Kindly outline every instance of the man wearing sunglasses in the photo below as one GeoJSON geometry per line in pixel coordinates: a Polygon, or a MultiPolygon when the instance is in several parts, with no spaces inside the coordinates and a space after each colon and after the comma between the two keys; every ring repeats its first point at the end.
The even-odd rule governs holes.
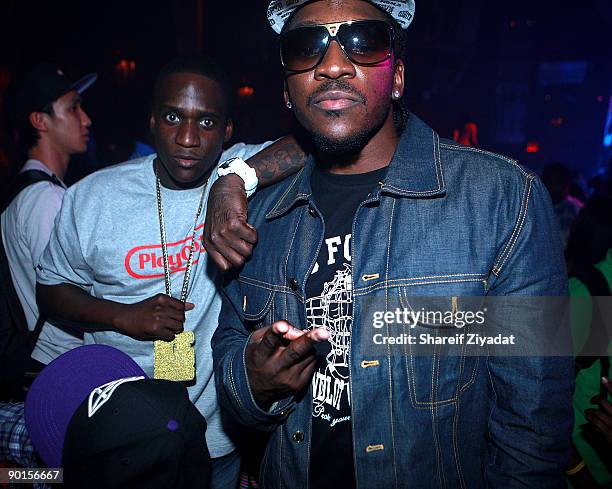
{"type": "Polygon", "coordinates": [[[280,38],[280,54],[285,73],[284,101],[313,141],[314,153],[300,173],[256,194],[249,207],[249,223],[258,230],[259,239],[253,255],[226,289],[218,328],[212,341],[218,395],[221,406],[242,424],[271,432],[259,482],[263,488],[540,488],[563,488],[562,471],[567,460],[571,422],[572,361],[564,358],[472,356],[460,347],[452,355],[415,356],[407,345],[375,346],[372,334],[372,304],[387,313],[391,305],[439,295],[455,309],[465,296],[563,296],[567,289],[562,250],[549,199],[539,179],[509,159],[444,140],[416,116],[402,110],[405,68],[401,49],[415,9],[414,0],[275,0],[269,4],[268,19],[280,38]]]}

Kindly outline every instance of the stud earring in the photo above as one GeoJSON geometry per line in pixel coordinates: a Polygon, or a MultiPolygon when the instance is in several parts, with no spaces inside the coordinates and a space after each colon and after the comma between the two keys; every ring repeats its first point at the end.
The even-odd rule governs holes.
{"type": "Polygon", "coordinates": [[[292,103],[289,101],[286,102],[286,106],[288,109],[292,109],[292,103]]]}

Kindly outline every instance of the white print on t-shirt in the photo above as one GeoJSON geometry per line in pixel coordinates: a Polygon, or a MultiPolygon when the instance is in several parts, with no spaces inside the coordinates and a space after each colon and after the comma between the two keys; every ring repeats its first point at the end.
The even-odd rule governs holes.
{"type": "MultiPolygon", "coordinates": [[[[348,358],[350,346],[352,319],[352,271],[350,263],[343,263],[343,269],[337,270],[332,281],[324,283],[321,295],[310,298],[306,301],[307,316],[309,328],[324,327],[330,331],[330,338],[331,350],[326,357],[326,364],[324,370],[315,372],[312,381],[313,403],[313,416],[326,420],[333,426],[341,422],[350,420],[350,416],[338,417],[343,399],[350,405],[349,378],[348,358]]],[[[334,264],[336,254],[343,241],[338,237],[326,239],[329,265],[334,264]]],[[[345,236],[344,243],[344,258],[350,262],[349,246],[351,234],[345,236]]]]}
{"type": "MultiPolygon", "coordinates": [[[[326,245],[328,253],[327,265],[332,265],[336,263],[336,255],[339,250],[339,246],[343,243],[339,235],[325,240],[326,245]]],[[[346,261],[351,261],[350,246],[351,234],[345,235],[343,246],[343,256],[346,261]]],[[[319,269],[319,265],[320,264],[316,263],[311,273],[312,274],[317,273],[319,269]]]]}

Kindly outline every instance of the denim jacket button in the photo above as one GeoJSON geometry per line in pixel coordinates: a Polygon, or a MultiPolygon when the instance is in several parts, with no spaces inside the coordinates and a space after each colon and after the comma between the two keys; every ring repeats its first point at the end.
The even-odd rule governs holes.
{"type": "Polygon", "coordinates": [[[304,439],[304,433],[298,430],[292,434],[292,438],[294,442],[299,443],[301,443],[304,439]]]}
{"type": "Polygon", "coordinates": [[[311,216],[316,218],[317,216],[316,210],[311,206],[309,206],[309,208],[308,212],[309,212],[311,216]]]}
{"type": "Polygon", "coordinates": [[[294,278],[290,278],[288,282],[290,287],[293,292],[297,291],[298,287],[298,283],[296,279],[294,278]]]}

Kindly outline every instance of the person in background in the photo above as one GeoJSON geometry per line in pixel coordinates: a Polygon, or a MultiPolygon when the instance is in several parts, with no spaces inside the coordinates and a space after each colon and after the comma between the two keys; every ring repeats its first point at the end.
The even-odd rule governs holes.
{"type": "Polygon", "coordinates": [[[40,331],[28,370],[37,371],[62,353],[82,344],[82,338],[46,322],[42,323],[43,319],[37,306],[35,293],[36,279],[35,267],[47,243],[66,190],[63,179],[70,163],[71,156],[83,153],[87,150],[91,120],[81,106],[81,94],[94,83],[98,75],[88,74],[73,84],[57,66],[47,63],[40,63],[30,69],[15,90],[11,105],[14,113],[12,119],[19,138],[19,145],[26,159],[17,179],[41,172],[44,177],[26,187],[16,195],[9,195],[12,199],[1,214],[1,236],[8,261],[12,280],[30,330],[35,331],[37,324],[40,331]]]}
{"type": "Polygon", "coordinates": [[[570,278],[569,283],[570,294],[573,299],[572,318],[572,333],[576,354],[576,387],[573,399],[574,409],[573,454],[565,472],[574,489],[587,489],[612,486],[612,404],[610,400],[612,385],[609,381],[612,356],[612,318],[605,306],[611,294],[612,284],[612,198],[595,197],[588,201],[577,216],[567,247],[566,256],[570,278]]]}
{"type": "Polygon", "coordinates": [[[572,181],[570,170],[564,165],[560,163],[554,163],[547,166],[544,170],[542,176],[542,180],[549,192],[552,200],[556,217],[559,224],[562,240],[566,247],[573,222],[584,204],[579,200],[571,195],[569,192],[572,181]]]}

